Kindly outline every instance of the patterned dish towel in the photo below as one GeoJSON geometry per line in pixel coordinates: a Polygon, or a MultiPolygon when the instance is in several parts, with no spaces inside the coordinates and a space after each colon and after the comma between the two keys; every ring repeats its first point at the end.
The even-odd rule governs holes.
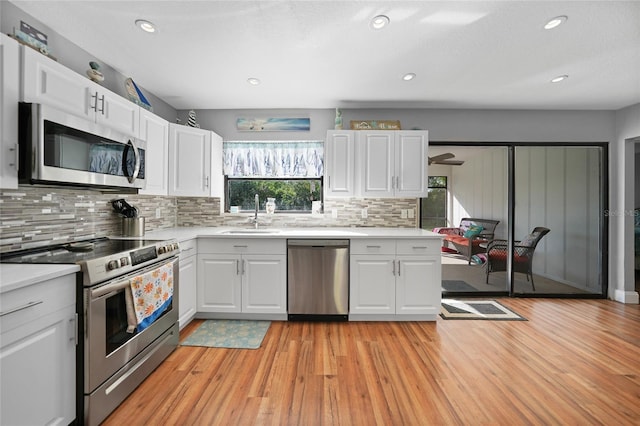
{"type": "Polygon", "coordinates": [[[173,294],[173,261],[151,271],[132,278],[130,281],[130,286],[125,289],[125,297],[128,325],[127,332],[132,333],[136,331],[140,332],[152,324],[168,307],[171,303],[173,294]]]}

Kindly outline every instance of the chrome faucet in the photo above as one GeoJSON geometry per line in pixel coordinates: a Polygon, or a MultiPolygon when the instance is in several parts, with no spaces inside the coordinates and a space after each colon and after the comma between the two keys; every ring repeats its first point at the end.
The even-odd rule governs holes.
{"type": "Polygon", "coordinates": [[[258,219],[259,201],[259,195],[257,194],[255,194],[255,213],[253,221],[256,229],[258,228],[258,219]]]}

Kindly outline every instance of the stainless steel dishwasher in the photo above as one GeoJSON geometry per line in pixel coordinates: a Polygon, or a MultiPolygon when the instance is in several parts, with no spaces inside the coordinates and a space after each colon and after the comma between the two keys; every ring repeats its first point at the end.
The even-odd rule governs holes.
{"type": "Polygon", "coordinates": [[[288,267],[288,320],[303,320],[344,321],[348,320],[349,292],[349,240],[327,239],[289,239],[288,244],[288,256],[287,261],[288,267]]]}

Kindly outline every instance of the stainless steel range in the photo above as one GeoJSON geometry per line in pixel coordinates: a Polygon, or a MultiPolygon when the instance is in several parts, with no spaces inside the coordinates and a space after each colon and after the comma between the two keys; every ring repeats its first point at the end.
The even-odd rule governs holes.
{"type": "Polygon", "coordinates": [[[79,333],[83,338],[79,339],[77,355],[77,420],[79,424],[98,425],[177,347],[179,339],[178,312],[179,267],[178,260],[179,247],[176,241],[123,240],[102,238],[6,254],[1,257],[3,263],[33,263],[78,264],[81,268],[77,281],[77,311],[80,318],[79,333]]]}

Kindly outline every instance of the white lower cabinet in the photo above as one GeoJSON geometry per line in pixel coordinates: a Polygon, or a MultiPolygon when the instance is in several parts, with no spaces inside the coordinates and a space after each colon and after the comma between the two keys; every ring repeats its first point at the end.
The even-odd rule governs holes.
{"type": "Polygon", "coordinates": [[[77,321],[75,311],[75,275],[68,275],[4,293],[0,301],[0,373],[0,425],[42,425],[47,424],[66,425],[72,423],[76,417],[75,396],[77,321]]]}
{"type": "Polygon", "coordinates": [[[231,240],[201,239],[198,244],[198,270],[197,309],[199,313],[230,314],[271,314],[286,315],[286,243],[284,239],[237,239],[231,240]]]}
{"type": "Polygon", "coordinates": [[[178,299],[179,325],[180,330],[185,327],[195,316],[197,308],[197,241],[194,239],[186,241],[180,243],[179,272],[179,295],[178,299]]]}
{"type": "Polygon", "coordinates": [[[441,296],[441,265],[438,253],[438,241],[412,240],[394,240],[356,239],[351,241],[350,280],[350,319],[377,320],[385,320],[393,316],[397,319],[435,319],[440,310],[441,296]]]}

